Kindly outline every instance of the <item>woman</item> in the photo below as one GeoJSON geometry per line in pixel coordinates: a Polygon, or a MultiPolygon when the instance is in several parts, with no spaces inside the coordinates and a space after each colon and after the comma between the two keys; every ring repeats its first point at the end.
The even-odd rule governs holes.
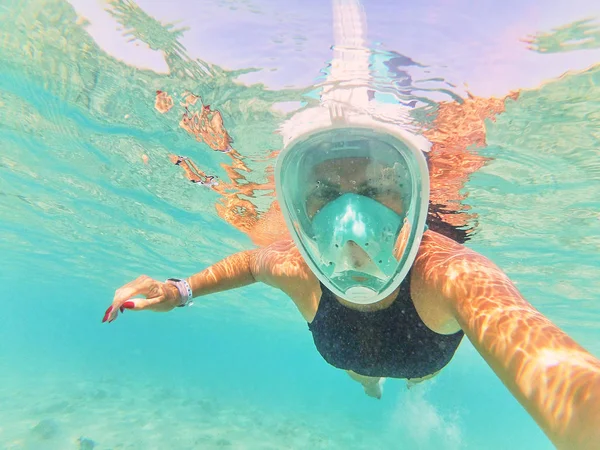
{"type": "Polygon", "coordinates": [[[123,309],[165,311],[188,304],[191,298],[262,282],[286,292],[309,325],[318,351],[331,364],[346,371],[364,386],[366,393],[379,398],[382,377],[421,379],[434,375],[450,361],[464,333],[487,362],[558,447],[596,449],[600,439],[600,362],[533,308],[521,295],[505,274],[488,259],[446,237],[425,228],[428,198],[428,179],[424,155],[405,134],[354,125],[350,127],[330,127],[296,139],[279,155],[276,172],[277,194],[293,240],[283,240],[263,248],[237,253],[185,280],[171,279],[165,283],[143,276],[118,289],[103,321],[112,322],[123,309]]]}

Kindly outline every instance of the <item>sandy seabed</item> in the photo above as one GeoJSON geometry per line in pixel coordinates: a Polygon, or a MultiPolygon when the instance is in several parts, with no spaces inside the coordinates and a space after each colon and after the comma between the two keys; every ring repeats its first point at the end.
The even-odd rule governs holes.
{"type": "Polygon", "coordinates": [[[0,386],[0,449],[15,450],[58,450],[79,449],[83,450],[152,449],[168,450],[193,449],[368,449],[389,447],[384,442],[374,442],[373,435],[356,427],[355,423],[320,416],[317,421],[306,414],[291,412],[287,414],[262,409],[241,399],[237,402],[225,401],[198,387],[169,387],[105,378],[99,380],[49,379],[42,376],[38,379],[2,379],[0,386]]]}

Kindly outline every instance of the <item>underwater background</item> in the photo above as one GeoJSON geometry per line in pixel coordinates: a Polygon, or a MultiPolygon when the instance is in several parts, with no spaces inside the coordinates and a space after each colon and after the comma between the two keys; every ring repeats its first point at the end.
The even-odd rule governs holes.
{"type": "MultiPolygon", "coordinates": [[[[272,178],[274,159],[281,146],[280,126],[298,110],[315,104],[329,70],[332,43],[331,4],[314,0],[286,2],[222,0],[195,2],[48,0],[0,0],[0,280],[2,288],[0,335],[0,449],[507,449],[551,449],[551,444],[466,339],[442,374],[409,390],[402,380],[387,380],[382,400],[373,400],[345,374],[327,365],[316,351],[305,322],[285,295],[260,284],[196,299],[193,306],[166,314],[128,312],[110,325],[100,323],[116,289],[142,273],[158,279],[190,275],[235,252],[272,242],[278,235],[272,178]]],[[[432,200],[439,215],[476,250],[497,263],[514,281],[527,300],[596,356],[600,356],[600,55],[600,5],[591,1],[437,2],[421,5],[387,1],[364,1],[371,52],[371,88],[377,100],[404,104],[432,143],[432,200]]]]}

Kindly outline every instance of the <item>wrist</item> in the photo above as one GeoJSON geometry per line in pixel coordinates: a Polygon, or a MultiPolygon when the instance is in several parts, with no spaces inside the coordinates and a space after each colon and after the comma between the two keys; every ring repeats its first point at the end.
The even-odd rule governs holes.
{"type": "Polygon", "coordinates": [[[166,281],[164,284],[164,288],[166,295],[168,299],[168,303],[175,307],[179,306],[182,302],[181,295],[178,289],[172,282],[166,281]]]}

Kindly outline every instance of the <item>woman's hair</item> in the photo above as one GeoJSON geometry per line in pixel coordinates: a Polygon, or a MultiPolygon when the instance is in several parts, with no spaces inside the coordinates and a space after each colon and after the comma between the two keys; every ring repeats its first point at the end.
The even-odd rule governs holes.
{"type": "MultiPolygon", "coordinates": [[[[427,224],[429,229],[462,244],[469,240],[474,230],[474,225],[459,226],[453,225],[444,220],[444,218],[453,215],[465,215],[464,211],[450,209],[445,205],[434,203],[430,201],[428,209],[427,224]]],[[[431,169],[430,153],[426,152],[425,155],[429,171],[431,169]]],[[[465,221],[461,218],[460,223],[465,221]]]]}
{"type": "Polygon", "coordinates": [[[459,212],[446,209],[442,205],[429,203],[427,222],[429,229],[447,237],[461,244],[465,243],[471,236],[474,229],[472,226],[460,227],[455,226],[443,220],[442,215],[446,216],[454,214],[464,214],[464,212],[459,212]]]}

